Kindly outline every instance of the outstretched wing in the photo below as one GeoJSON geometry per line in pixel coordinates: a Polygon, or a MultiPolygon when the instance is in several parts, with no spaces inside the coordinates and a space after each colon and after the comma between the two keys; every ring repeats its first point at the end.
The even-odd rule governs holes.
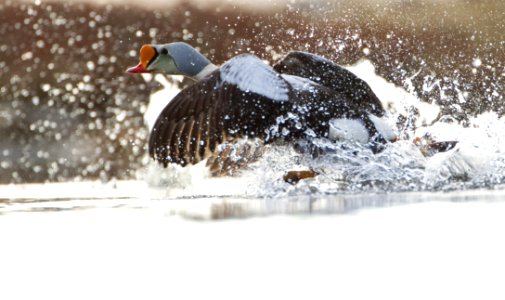
{"type": "Polygon", "coordinates": [[[303,77],[332,89],[335,93],[343,96],[356,107],[380,117],[384,116],[384,109],[380,101],[366,82],[355,75],[351,72],[324,58],[313,54],[302,52],[290,52],[273,66],[274,70],[280,73],[303,77]]]}
{"type": "Polygon", "coordinates": [[[149,144],[149,152],[151,156],[165,166],[169,163],[176,163],[183,166],[189,163],[194,164],[209,157],[216,150],[218,145],[235,139],[239,137],[255,137],[264,138],[268,128],[274,124],[277,117],[285,112],[290,106],[291,86],[270,67],[253,55],[242,55],[234,58],[203,79],[183,90],[166,106],[158,118],[151,133],[149,144]]]}

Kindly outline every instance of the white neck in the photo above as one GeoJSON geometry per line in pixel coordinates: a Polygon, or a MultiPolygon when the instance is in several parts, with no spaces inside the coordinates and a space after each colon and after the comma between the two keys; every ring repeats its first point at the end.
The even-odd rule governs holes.
{"type": "Polygon", "coordinates": [[[219,68],[215,65],[211,63],[210,63],[197,74],[191,78],[195,80],[196,81],[198,81],[202,79],[209,74],[219,68]]]}

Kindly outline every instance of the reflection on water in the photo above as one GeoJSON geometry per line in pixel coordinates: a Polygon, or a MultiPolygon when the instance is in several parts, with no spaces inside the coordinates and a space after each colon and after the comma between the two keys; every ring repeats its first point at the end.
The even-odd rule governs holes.
{"type": "Polygon", "coordinates": [[[403,205],[435,201],[452,202],[472,202],[505,201],[505,190],[477,190],[461,192],[444,193],[440,192],[359,194],[307,195],[276,198],[262,198],[217,196],[197,197],[199,196],[166,197],[166,191],[146,188],[144,183],[138,182],[118,182],[114,185],[85,182],[57,184],[58,194],[51,184],[32,186],[0,186],[1,195],[13,195],[7,198],[0,198],[0,214],[9,214],[21,212],[45,212],[91,210],[108,210],[111,215],[122,210],[142,210],[148,214],[153,211],[168,216],[181,216],[187,218],[201,220],[211,220],[233,218],[241,218],[279,214],[296,215],[346,214],[365,209],[403,205]],[[83,190],[87,197],[79,196],[83,190]]]}

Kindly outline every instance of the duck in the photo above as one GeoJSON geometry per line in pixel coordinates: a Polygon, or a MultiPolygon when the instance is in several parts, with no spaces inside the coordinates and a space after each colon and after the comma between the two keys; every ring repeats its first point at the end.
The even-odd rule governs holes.
{"type": "Polygon", "coordinates": [[[262,145],[280,141],[294,144],[298,141],[319,138],[356,142],[369,145],[374,152],[380,151],[383,145],[397,140],[397,135],[384,119],[385,111],[381,102],[367,83],[346,69],[319,55],[300,51],[292,51],[271,66],[255,55],[246,53],[235,56],[220,66],[215,65],[206,57],[189,44],[182,42],[174,42],[165,44],[148,44],[141,46],[138,65],[126,69],[130,74],[159,73],[167,75],[183,75],[193,80],[192,84],[180,91],[163,109],[152,128],[149,140],[149,155],[165,167],[170,164],[191,165],[207,159],[219,169],[219,174],[226,172],[234,165],[243,165],[252,160],[246,156],[257,157],[262,155],[257,147],[242,148],[234,152],[233,146],[243,139],[255,140],[262,145]],[[216,159],[216,153],[228,153],[222,157],[230,157],[232,152],[240,158],[225,166],[227,159],[216,159]]]}

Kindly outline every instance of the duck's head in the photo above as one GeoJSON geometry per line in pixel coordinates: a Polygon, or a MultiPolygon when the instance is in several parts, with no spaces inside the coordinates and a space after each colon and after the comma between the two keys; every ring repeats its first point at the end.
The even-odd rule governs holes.
{"type": "Polygon", "coordinates": [[[183,75],[198,80],[216,68],[208,59],[191,46],[182,42],[177,42],[161,45],[143,45],[140,50],[140,62],[137,66],[127,69],[127,73],[146,73],[157,72],[169,75],[183,75]]]}

